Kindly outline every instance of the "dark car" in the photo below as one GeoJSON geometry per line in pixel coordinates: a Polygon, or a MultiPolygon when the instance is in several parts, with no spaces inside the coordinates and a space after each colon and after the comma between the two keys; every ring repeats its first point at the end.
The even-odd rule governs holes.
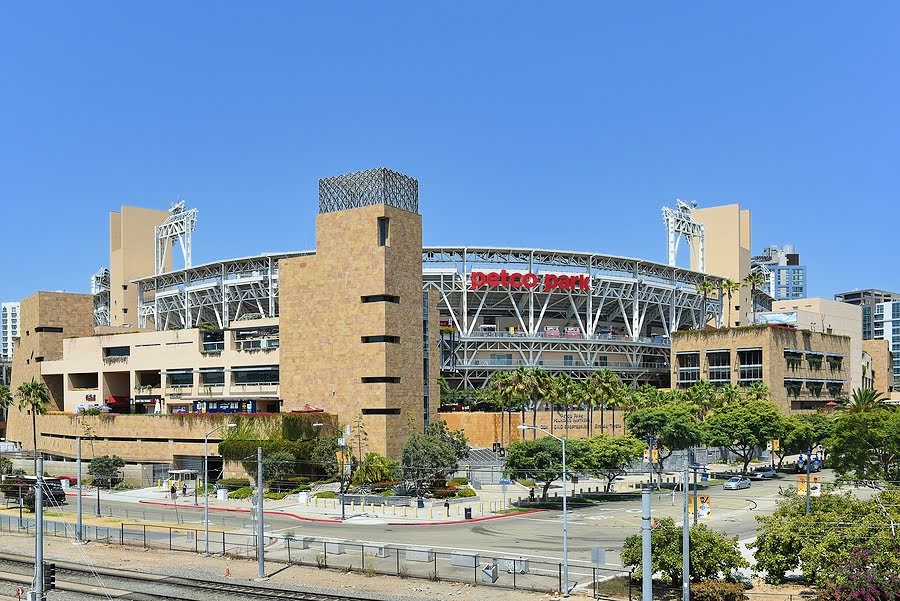
{"type": "MultiPolygon", "coordinates": [[[[11,476],[4,479],[0,485],[0,491],[4,494],[7,499],[23,499],[27,496],[29,491],[34,490],[34,488],[37,478],[33,476],[11,476]]],[[[46,507],[62,505],[66,502],[66,495],[60,480],[56,478],[42,477],[41,479],[44,502],[46,507]]]]}

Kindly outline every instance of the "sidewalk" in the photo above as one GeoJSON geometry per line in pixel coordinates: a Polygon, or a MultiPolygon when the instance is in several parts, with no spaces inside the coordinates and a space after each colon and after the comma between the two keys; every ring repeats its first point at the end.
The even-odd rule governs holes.
{"type": "MultiPolygon", "coordinates": [[[[424,508],[373,503],[359,504],[354,501],[346,500],[344,508],[347,523],[360,524],[415,525],[448,525],[514,517],[539,511],[535,510],[506,513],[497,513],[505,509],[499,494],[488,493],[468,500],[454,499],[448,509],[442,500],[426,500],[424,508]],[[465,509],[471,509],[472,519],[465,520],[465,509]]],[[[304,521],[313,521],[325,523],[341,523],[340,498],[331,499],[306,497],[305,501],[299,501],[296,494],[283,500],[265,500],[264,510],[267,515],[278,515],[304,521]]],[[[179,491],[177,498],[173,501],[168,491],[155,487],[117,492],[100,491],[101,500],[148,506],[173,507],[188,509],[204,509],[203,495],[198,496],[196,502],[192,492],[183,497],[179,491]]],[[[209,496],[209,511],[223,512],[248,513],[252,510],[250,500],[219,499],[209,496]]],[[[87,500],[96,498],[96,489],[83,491],[83,499],[87,500]]],[[[71,488],[67,493],[70,498],[78,495],[71,488]]]]}

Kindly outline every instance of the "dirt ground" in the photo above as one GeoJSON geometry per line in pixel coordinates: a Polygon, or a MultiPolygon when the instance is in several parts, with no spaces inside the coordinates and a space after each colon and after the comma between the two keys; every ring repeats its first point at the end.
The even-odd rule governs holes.
{"type": "MultiPolygon", "coordinates": [[[[484,601],[534,601],[556,599],[556,595],[512,590],[487,586],[478,586],[381,576],[372,576],[299,566],[286,567],[282,564],[268,563],[267,570],[270,585],[286,584],[343,594],[353,591],[385,599],[431,600],[448,598],[484,601]]],[[[154,573],[217,579],[223,578],[227,566],[234,581],[251,581],[257,576],[257,565],[254,561],[236,559],[208,558],[198,555],[158,550],[146,550],[94,543],[79,547],[73,545],[71,540],[48,537],[45,541],[45,559],[132,570],[154,573]]],[[[5,532],[0,540],[0,552],[34,555],[34,538],[5,532]]],[[[12,593],[3,589],[4,584],[0,582],[0,595],[12,593]]]]}

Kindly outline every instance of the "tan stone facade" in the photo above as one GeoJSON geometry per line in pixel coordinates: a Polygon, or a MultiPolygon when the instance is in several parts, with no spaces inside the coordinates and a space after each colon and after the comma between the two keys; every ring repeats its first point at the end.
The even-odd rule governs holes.
{"type": "Polygon", "coordinates": [[[774,326],[754,326],[750,327],[716,330],[677,332],[672,339],[672,385],[685,389],[701,378],[720,386],[726,383],[745,386],[759,380],[770,389],[771,399],[784,413],[824,409],[829,402],[836,402],[851,393],[850,339],[845,336],[774,326]]]}
{"type": "MultiPolygon", "coordinates": [[[[47,386],[51,395],[50,410],[61,410],[65,407],[62,377],[46,377],[41,374],[42,363],[61,359],[63,354],[63,340],[68,337],[89,336],[93,333],[92,299],[90,295],[53,292],[38,292],[20,302],[20,337],[16,343],[14,352],[11,388],[14,394],[19,385],[32,380],[43,381],[47,386]]],[[[23,442],[26,448],[32,448],[32,422],[30,414],[18,411],[14,406],[9,408],[6,438],[23,442]]],[[[38,417],[38,428],[40,432],[42,418],[38,417]]]]}
{"type": "MultiPolygon", "coordinates": [[[[110,212],[110,326],[134,326],[138,325],[137,304],[137,287],[131,281],[137,278],[153,275],[155,268],[155,227],[161,224],[170,216],[169,212],[130,206],[122,206],[120,212],[110,212]]],[[[171,247],[166,256],[166,271],[171,271],[172,265],[171,247]]]]}
{"type": "Polygon", "coordinates": [[[862,350],[871,357],[871,374],[865,374],[872,380],[874,389],[880,392],[886,397],[890,397],[893,385],[893,374],[892,370],[893,362],[893,355],[890,349],[890,341],[885,339],[862,340],[862,350]]]}
{"type": "MultiPolygon", "coordinates": [[[[529,426],[533,424],[533,414],[526,410],[524,421],[520,412],[505,413],[493,412],[460,412],[441,413],[438,417],[446,422],[450,429],[463,430],[471,445],[477,448],[491,448],[495,442],[506,446],[511,442],[532,438],[533,431],[518,430],[518,426],[523,424],[529,426]]],[[[625,433],[623,412],[619,412],[595,410],[590,420],[591,425],[590,432],[588,427],[589,419],[587,411],[569,411],[567,416],[565,412],[538,411],[536,418],[537,426],[557,435],[572,438],[582,438],[604,434],[610,436],[620,436],[625,433]]]]}
{"type": "MultiPolygon", "coordinates": [[[[280,304],[282,379],[282,393],[285,411],[307,402],[339,416],[341,423],[349,424],[362,414],[370,449],[397,458],[408,435],[424,428],[423,401],[426,388],[423,370],[423,338],[422,243],[421,215],[381,204],[319,214],[317,218],[317,246],[315,255],[284,260],[280,263],[280,304]],[[387,220],[388,237],[381,245],[380,220],[387,220]]],[[[437,392],[437,360],[429,361],[428,390],[437,392]]],[[[430,331],[437,340],[438,324],[436,306],[431,302],[430,331]]],[[[434,398],[430,410],[433,414],[439,402],[434,398]]]]}
{"type": "MultiPolygon", "coordinates": [[[[751,232],[750,211],[741,209],[738,204],[734,204],[692,210],[692,216],[704,225],[705,241],[705,272],[714,275],[740,282],[751,272],[751,232]]],[[[748,315],[751,309],[749,288],[743,288],[732,294],[731,309],[729,313],[727,295],[723,303],[723,323],[730,319],[728,326],[749,324],[748,315]]],[[[699,270],[699,260],[695,253],[691,254],[691,269],[699,270]]]]}

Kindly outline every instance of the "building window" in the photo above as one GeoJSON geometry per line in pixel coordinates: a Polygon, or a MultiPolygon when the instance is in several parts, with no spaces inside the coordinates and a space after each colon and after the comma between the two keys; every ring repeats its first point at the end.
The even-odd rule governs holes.
{"type": "Polygon", "coordinates": [[[396,304],[400,304],[400,297],[395,295],[389,295],[383,294],[381,295],[366,295],[361,297],[361,302],[366,303],[387,302],[396,304]]]}
{"type": "Polygon", "coordinates": [[[687,388],[691,386],[700,379],[700,352],[691,352],[689,353],[678,353],[676,357],[678,368],[678,386],[682,388],[687,388]]]}
{"type": "Polygon", "coordinates": [[[360,412],[364,415],[400,415],[401,412],[400,408],[363,408],[360,412]]]}
{"type": "Polygon", "coordinates": [[[224,369],[219,369],[217,370],[201,372],[201,386],[223,386],[225,382],[225,376],[224,369]]]}
{"type": "Polygon", "coordinates": [[[574,365],[574,356],[570,354],[566,354],[564,355],[563,356],[563,364],[564,366],[568,366],[570,367],[574,365]]]}
{"type": "Polygon", "coordinates": [[[385,217],[379,217],[378,220],[378,224],[379,246],[390,246],[390,231],[389,218],[385,217]]]}
{"type": "Polygon", "coordinates": [[[378,335],[376,336],[362,336],[362,343],[387,343],[400,344],[400,336],[378,335]]]}
{"type": "Polygon", "coordinates": [[[34,329],[36,333],[42,332],[47,333],[63,333],[63,328],[61,327],[39,326],[34,329]]]}
{"type": "Polygon", "coordinates": [[[262,368],[234,369],[234,384],[239,385],[251,386],[260,385],[275,385],[279,384],[279,370],[278,366],[269,366],[262,368]]]}
{"type": "Polygon", "coordinates": [[[361,379],[362,383],[366,384],[373,383],[400,383],[400,377],[382,376],[371,376],[369,377],[362,377],[361,379]]]}
{"type": "Polygon", "coordinates": [[[739,366],[740,364],[739,381],[739,385],[748,385],[762,380],[762,349],[740,349],[737,351],[739,366]]]}
{"type": "Polygon", "coordinates": [[[490,364],[493,365],[509,366],[513,365],[513,354],[500,354],[492,353],[490,356],[490,364]]]}
{"type": "Polygon", "coordinates": [[[169,387],[174,388],[191,388],[193,385],[193,373],[190,371],[167,373],[167,382],[169,387]]]}
{"type": "Polygon", "coordinates": [[[130,346],[118,346],[116,347],[107,347],[103,348],[103,357],[115,357],[130,356],[130,346]]]}
{"type": "Polygon", "coordinates": [[[730,351],[726,350],[719,350],[715,351],[707,351],[706,355],[708,364],[709,380],[714,386],[721,386],[730,383],[731,379],[731,360],[730,351]]]}

